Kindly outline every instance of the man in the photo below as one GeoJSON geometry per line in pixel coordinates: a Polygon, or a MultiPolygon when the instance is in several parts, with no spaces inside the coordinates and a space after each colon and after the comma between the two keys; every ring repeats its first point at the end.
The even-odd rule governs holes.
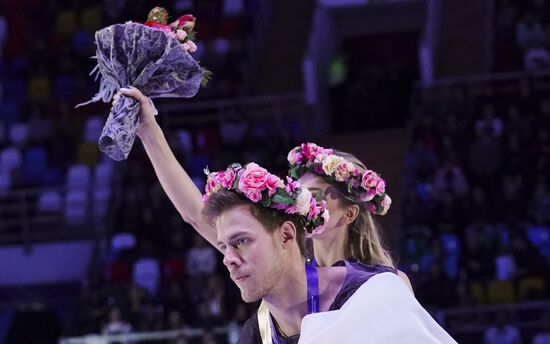
{"type": "Polygon", "coordinates": [[[418,303],[413,295],[390,268],[374,267],[358,269],[346,261],[342,266],[312,269],[306,267],[303,255],[304,234],[311,233],[322,234],[322,226],[328,220],[323,201],[314,198],[307,189],[303,189],[289,179],[287,184],[256,164],[249,164],[244,168],[238,165],[231,165],[227,170],[208,174],[203,214],[208,222],[217,229],[217,248],[224,254],[223,262],[228,269],[231,277],[238,287],[245,302],[263,301],[259,311],[246,322],[241,333],[240,343],[305,343],[332,343],[336,340],[347,343],[396,343],[400,341],[430,343],[456,343],[443,329],[442,330],[418,303]],[[267,308],[267,322],[260,317],[264,315],[263,307],[267,308]],[[370,327],[369,322],[377,325],[370,327]],[[353,303],[346,302],[353,299],[353,303]]]}

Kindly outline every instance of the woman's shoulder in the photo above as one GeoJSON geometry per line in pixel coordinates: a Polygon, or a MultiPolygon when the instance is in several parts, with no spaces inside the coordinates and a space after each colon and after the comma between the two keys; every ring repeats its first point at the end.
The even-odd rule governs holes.
{"type": "Polygon", "coordinates": [[[398,270],[392,266],[388,266],[379,264],[368,264],[361,262],[357,260],[342,260],[333,264],[332,266],[345,266],[349,270],[357,270],[368,273],[375,274],[387,272],[391,272],[397,274],[398,270]]]}
{"type": "Polygon", "coordinates": [[[376,264],[366,264],[359,261],[341,261],[346,262],[351,266],[351,268],[375,275],[380,273],[389,272],[396,274],[405,284],[412,293],[413,291],[412,285],[406,273],[394,267],[384,265],[376,264]]]}

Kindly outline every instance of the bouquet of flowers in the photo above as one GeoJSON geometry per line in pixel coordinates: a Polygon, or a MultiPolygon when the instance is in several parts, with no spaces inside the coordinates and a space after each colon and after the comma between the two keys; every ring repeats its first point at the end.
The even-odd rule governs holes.
{"type": "MultiPolygon", "coordinates": [[[[101,77],[99,92],[89,101],[78,106],[101,100],[108,103],[119,88],[132,86],[139,89],[142,93],[151,98],[164,97],[180,97],[189,98],[194,96],[201,85],[205,86],[212,73],[200,66],[190,54],[196,50],[196,46],[193,42],[195,19],[192,15],[181,16],[174,22],[167,25],[168,13],[164,8],[156,7],[149,14],[146,23],[128,22],[124,24],[115,24],[97,31],[95,35],[97,65],[92,72],[101,77]]],[[[140,105],[135,99],[121,94],[118,102],[111,110],[99,140],[99,148],[113,159],[119,161],[127,158],[134,141],[139,120],[140,105]]]]}

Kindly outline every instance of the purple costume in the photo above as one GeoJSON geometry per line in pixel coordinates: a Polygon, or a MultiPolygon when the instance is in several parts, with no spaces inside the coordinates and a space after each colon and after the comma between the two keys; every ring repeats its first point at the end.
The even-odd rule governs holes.
{"type": "MultiPolygon", "coordinates": [[[[332,266],[344,266],[348,269],[345,279],[341,288],[330,307],[329,311],[340,309],[345,302],[366,282],[373,276],[380,273],[389,272],[397,273],[396,268],[379,265],[368,265],[355,261],[339,261],[332,266]]],[[[257,311],[245,323],[241,332],[241,336],[238,343],[241,344],[261,344],[262,340],[260,334],[258,324],[257,311]]],[[[297,344],[299,339],[299,334],[281,339],[282,344],[297,344]]]]}

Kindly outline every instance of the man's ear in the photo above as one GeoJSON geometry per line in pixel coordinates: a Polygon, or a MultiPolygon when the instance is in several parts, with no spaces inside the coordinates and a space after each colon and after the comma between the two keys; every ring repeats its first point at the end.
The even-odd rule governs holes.
{"type": "Polygon", "coordinates": [[[293,222],[291,221],[286,221],[280,226],[279,230],[279,234],[281,239],[281,241],[283,248],[287,248],[291,244],[292,244],[296,241],[297,231],[295,226],[293,222]]]}
{"type": "Polygon", "coordinates": [[[354,222],[358,216],[360,211],[360,209],[358,205],[357,204],[353,204],[347,207],[343,217],[348,225],[354,222]]]}

